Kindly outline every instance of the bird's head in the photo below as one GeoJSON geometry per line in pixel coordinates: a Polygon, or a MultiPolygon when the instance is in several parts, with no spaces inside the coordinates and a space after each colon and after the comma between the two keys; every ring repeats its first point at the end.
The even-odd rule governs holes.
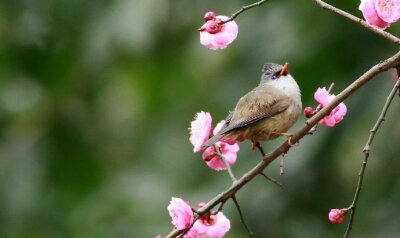
{"type": "Polygon", "coordinates": [[[282,79],[286,79],[288,75],[291,79],[290,73],[289,75],[288,68],[289,64],[287,63],[286,62],[283,66],[278,64],[272,63],[265,63],[262,69],[263,74],[262,72],[261,80],[260,84],[268,83],[269,84],[275,84],[282,79]]]}

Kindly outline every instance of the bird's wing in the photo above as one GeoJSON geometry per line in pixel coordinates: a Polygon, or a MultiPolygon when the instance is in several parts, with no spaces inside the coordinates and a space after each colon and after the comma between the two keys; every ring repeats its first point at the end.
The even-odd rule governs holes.
{"type": "Polygon", "coordinates": [[[225,123],[221,128],[217,134],[213,136],[202,145],[206,147],[210,146],[219,141],[222,136],[222,134],[220,132],[225,130],[230,124],[231,119],[233,115],[233,111],[232,113],[231,111],[227,117],[226,116],[225,123]]]}
{"type": "Polygon", "coordinates": [[[236,129],[244,127],[254,123],[262,119],[268,118],[276,115],[286,110],[289,106],[289,100],[287,96],[272,86],[265,85],[261,85],[250,92],[244,96],[239,100],[235,109],[231,114],[232,115],[227,126],[220,130],[218,134],[224,134],[236,129]]]}

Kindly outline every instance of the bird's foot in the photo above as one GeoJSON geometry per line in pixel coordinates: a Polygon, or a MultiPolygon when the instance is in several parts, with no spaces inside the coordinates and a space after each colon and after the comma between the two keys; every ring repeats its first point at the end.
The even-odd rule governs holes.
{"type": "Polygon", "coordinates": [[[258,141],[252,141],[252,145],[251,150],[254,151],[259,145],[260,147],[260,142],[258,141]]]}
{"type": "Polygon", "coordinates": [[[285,132],[279,132],[281,133],[277,133],[278,135],[285,136],[287,137],[289,146],[291,146],[291,147],[295,145],[291,142],[293,136],[294,136],[293,134],[285,132]]]}

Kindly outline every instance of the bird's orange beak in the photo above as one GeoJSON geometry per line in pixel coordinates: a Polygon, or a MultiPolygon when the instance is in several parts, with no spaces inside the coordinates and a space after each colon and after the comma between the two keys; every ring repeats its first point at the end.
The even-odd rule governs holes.
{"type": "Polygon", "coordinates": [[[279,75],[280,76],[281,76],[287,73],[288,72],[288,68],[289,64],[287,63],[285,63],[279,75]]]}

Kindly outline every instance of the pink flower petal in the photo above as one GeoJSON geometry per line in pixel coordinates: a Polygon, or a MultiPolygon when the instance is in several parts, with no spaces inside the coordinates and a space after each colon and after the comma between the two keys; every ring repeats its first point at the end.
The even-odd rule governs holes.
{"type": "MultiPolygon", "coordinates": [[[[238,34],[238,26],[235,21],[231,21],[222,25],[222,26],[219,32],[215,33],[213,32],[212,34],[206,31],[207,30],[200,31],[200,43],[205,46],[213,50],[219,49],[223,49],[225,48],[235,40],[238,34]]],[[[229,19],[229,17],[225,16],[217,16],[216,19],[223,21],[229,19]]],[[[206,22],[201,28],[205,28],[207,24],[206,22]]]]}
{"type": "MultiPolygon", "coordinates": [[[[210,168],[218,171],[227,169],[224,163],[221,158],[217,155],[213,145],[209,147],[203,152],[202,157],[203,159],[210,168]]],[[[222,155],[230,165],[233,165],[236,161],[237,157],[237,153],[240,149],[238,144],[236,143],[232,145],[229,144],[224,142],[219,141],[214,145],[218,147],[219,147],[222,155]]]]}
{"type": "Polygon", "coordinates": [[[375,0],[375,8],[378,16],[384,21],[388,23],[393,23],[399,20],[400,16],[399,12],[400,8],[400,1],[398,0],[375,0]]]}
{"type": "MultiPolygon", "coordinates": [[[[331,111],[329,115],[327,115],[322,119],[318,122],[322,125],[332,127],[334,126],[341,121],[342,121],[347,112],[347,107],[342,101],[338,106],[331,111]]],[[[314,95],[315,100],[320,103],[323,107],[327,105],[333,100],[334,100],[335,96],[334,94],[330,95],[325,88],[318,88],[314,95]]]]}
{"type": "Polygon", "coordinates": [[[194,148],[194,152],[198,152],[202,150],[202,146],[209,138],[211,131],[211,127],[212,119],[210,113],[206,113],[202,111],[202,112],[196,114],[195,120],[191,122],[190,135],[189,141],[193,144],[194,148]]]}
{"type": "Polygon", "coordinates": [[[193,222],[194,218],[193,217],[193,212],[190,206],[184,201],[180,198],[171,197],[170,206],[169,204],[168,209],[169,213],[172,219],[172,223],[175,227],[176,229],[181,230],[185,229],[189,227],[190,227],[193,222]]]}
{"type": "Polygon", "coordinates": [[[225,120],[221,120],[216,126],[213,131],[213,134],[216,135],[221,129],[225,124],[225,120]]]}
{"type": "Polygon", "coordinates": [[[314,99],[323,106],[326,106],[330,101],[330,96],[328,92],[325,87],[321,88],[318,88],[316,92],[314,94],[314,99]]]}
{"type": "Polygon", "coordinates": [[[330,221],[335,224],[339,224],[343,222],[344,222],[346,213],[348,211],[346,211],[342,209],[331,209],[328,216],[330,221]]]}
{"type": "Polygon", "coordinates": [[[322,125],[328,126],[331,127],[335,126],[336,122],[334,117],[330,115],[328,115],[324,117],[319,123],[322,125]]]}
{"type": "Polygon", "coordinates": [[[335,112],[333,116],[334,116],[336,123],[337,123],[343,120],[343,118],[346,114],[347,112],[347,108],[346,106],[343,102],[341,103],[337,106],[338,110],[335,112]]]}
{"type": "Polygon", "coordinates": [[[390,26],[390,23],[385,21],[381,18],[379,16],[376,9],[375,5],[377,2],[377,0],[361,0],[361,2],[359,6],[359,10],[363,12],[362,13],[368,24],[379,28],[384,29],[390,26]]]}
{"type": "Polygon", "coordinates": [[[224,216],[225,215],[221,212],[217,213],[219,214],[214,215],[210,215],[210,219],[206,219],[211,221],[210,223],[206,222],[202,219],[197,220],[192,227],[196,229],[198,236],[198,237],[209,238],[220,238],[224,236],[226,232],[228,232],[231,226],[230,225],[230,220],[224,216]]]}

